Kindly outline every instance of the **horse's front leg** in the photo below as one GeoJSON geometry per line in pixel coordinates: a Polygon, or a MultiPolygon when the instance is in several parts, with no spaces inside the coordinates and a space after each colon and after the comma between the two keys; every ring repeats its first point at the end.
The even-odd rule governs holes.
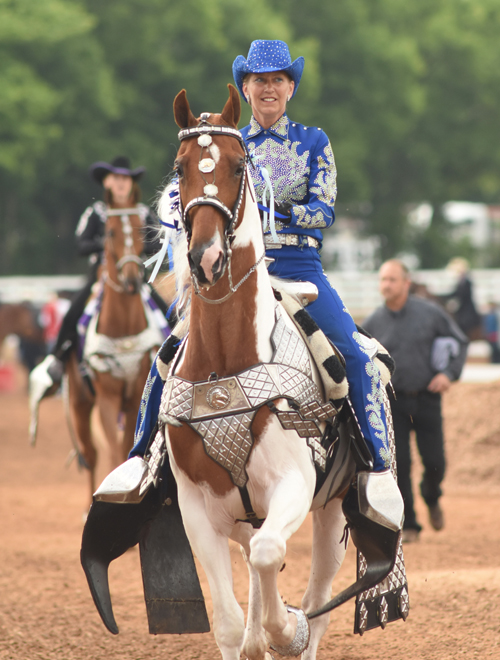
{"type": "Polygon", "coordinates": [[[243,641],[245,625],[243,612],[234,595],[231,564],[228,537],[213,527],[208,517],[204,497],[200,488],[191,482],[180,471],[174,471],[179,491],[179,502],[187,535],[195,554],[200,561],[208,579],[213,606],[213,625],[215,638],[224,660],[239,660],[243,641]]]}
{"type": "Polygon", "coordinates": [[[99,373],[95,381],[96,399],[101,423],[110,451],[110,455],[111,471],[120,465],[125,459],[122,453],[121,444],[119,440],[118,425],[118,418],[121,408],[122,402],[123,382],[116,379],[106,373],[99,373]]]}
{"type": "Polygon", "coordinates": [[[73,352],[67,364],[66,371],[68,378],[69,392],[69,405],[70,419],[74,429],[79,453],[79,458],[89,472],[89,494],[87,504],[87,511],[92,501],[92,497],[96,487],[96,475],[97,453],[93,440],[91,425],[91,414],[94,404],[94,400],[88,388],[83,382],[79,372],[78,363],[73,352]]]}
{"type": "Polygon", "coordinates": [[[145,384],[147,380],[151,365],[149,352],[142,357],[139,373],[129,397],[124,402],[125,423],[123,435],[121,451],[122,455],[122,461],[126,460],[130,451],[133,448],[135,431],[137,419],[145,384]]]}
{"type": "Polygon", "coordinates": [[[259,574],[262,599],[262,622],[270,645],[279,652],[288,649],[283,655],[292,655],[292,649],[297,656],[304,649],[300,647],[303,641],[307,645],[307,625],[303,613],[293,613],[283,604],[277,586],[277,577],[285,557],[287,540],[300,526],[306,517],[309,510],[314,488],[314,478],[306,479],[301,471],[297,469],[284,475],[273,494],[266,521],[250,542],[250,562],[259,574]],[[298,629],[299,616],[301,621],[298,629]]]}
{"type": "MultiPolygon", "coordinates": [[[[313,540],[311,570],[307,589],[302,600],[302,607],[305,612],[310,612],[318,609],[331,599],[331,585],[344,559],[346,551],[346,543],[342,541],[346,522],[343,512],[340,499],[334,499],[325,506],[313,512],[313,540]]],[[[330,616],[328,613],[310,620],[310,640],[309,645],[303,656],[303,660],[314,660],[316,656],[318,645],[328,626],[330,616]]]]}
{"type": "Polygon", "coordinates": [[[261,594],[259,576],[256,570],[252,565],[249,559],[250,553],[250,540],[256,532],[249,523],[243,522],[239,522],[234,526],[231,538],[240,544],[243,557],[246,563],[249,574],[249,598],[247,620],[243,645],[242,650],[242,655],[250,660],[270,660],[271,656],[267,652],[267,641],[264,629],[262,625],[262,598],[261,594]]]}

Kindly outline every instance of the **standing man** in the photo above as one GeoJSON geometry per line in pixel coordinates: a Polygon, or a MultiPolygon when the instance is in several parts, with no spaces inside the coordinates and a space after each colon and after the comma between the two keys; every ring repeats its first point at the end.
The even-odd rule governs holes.
{"type": "Polygon", "coordinates": [[[424,472],[420,487],[422,496],[428,507],[430,524],[436,531],[444,527],[444,519],[439,500],[442,494],[441,485],[445,471],[445,461],[441,406],[441,396],[460,375],[466,358],[468,340],[459,328],[443,309],[429,301],[409,294],[411,282],[408,269],[401,261],[393,259],[386,262],[381,266],[379,274],[379,285],[385,304],[376,309],[364,322],[364,328],[383,344],[395,360],[396,368],[392,381],[396,397],[391,402],[395,436],[398,482],[405,504],[405,518],[403,530],[403,541],[408,542],[416,541],[422,528],[417,521],[413,501],[411,478],[410,430],[415,430],[418,449],[424,466],[424,472]]]}

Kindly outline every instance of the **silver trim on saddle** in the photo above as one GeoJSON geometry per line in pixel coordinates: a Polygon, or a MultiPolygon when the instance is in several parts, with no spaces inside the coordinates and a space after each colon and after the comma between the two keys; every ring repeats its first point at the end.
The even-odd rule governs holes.
{"type": "MultiPolygon", "coordinates": [[[[176,420],[187,423],[202,437],[207,454],[230,473],[233,483],[240,488],[247,483],[246,465],[253,445],[251,427],[255,414],[260,407],[277,399],[286,398],[294,407],[290,410],[273,409],[284,429],[294,430],[305,439],[312,452],[314,461],[323,471],[326,466],[326,449],[320,444],[323,434],[322,423],[332,419],[338,412],[330,402],[324,404],[322,393],[313,380],[312,358],[304,341],[298,332],[293,331],[283,317],[280,306],[276,304],[275,313],[276,320],[271,338],[274,354],[271,363],[259,364],[233,376],[221,378],[214,376],[205,381],[192,383],[170,373],[163,390],[159,419],[176,420]]],[[[157,483],[160,467],[160,458],[165,449],[164,433],[162,428],[157,434],[151,446],[148,460],[150,472],[141,486],[142,494],[151,483],[157,483]]]]}

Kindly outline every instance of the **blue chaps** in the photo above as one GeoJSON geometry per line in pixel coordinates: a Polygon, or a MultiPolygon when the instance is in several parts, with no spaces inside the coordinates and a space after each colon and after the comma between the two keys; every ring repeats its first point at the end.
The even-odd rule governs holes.
{"type": "Polygon", "coordinates": [[[337,292],[331,285],[323,270],[319,253],[315,248],[306,246],[285,246],[277,250],[268,250],[266,254],[275,260],[269,267],[269,273],[282,278],[298,281],[310,281],[316,285],[319,293],[317,299],[306,308],[308,312],[320,328],[345,357],[350,397],[362,431],[374,460],[374,471],[381,471],[390,467],[388,440],[383,402],[383,393],[379,370],[364,350],[356,325],[337,292]]]}

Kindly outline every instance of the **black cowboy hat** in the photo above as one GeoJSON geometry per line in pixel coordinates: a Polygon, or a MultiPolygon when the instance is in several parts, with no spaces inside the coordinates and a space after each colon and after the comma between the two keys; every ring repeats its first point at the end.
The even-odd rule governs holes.
{"type": "Polygon", "coordinates": [[[102,184],[104,178],[110,173],[121,174],[121,175],[130,176],[135,181],[139,180],[146,170],[146,168],[142,166],[132,169],[129,158],[122,156],[118,156],[110,164],[106,162],[97,162],[91,165],[89,169],[91,175],[98,183],[102,184]]]}

